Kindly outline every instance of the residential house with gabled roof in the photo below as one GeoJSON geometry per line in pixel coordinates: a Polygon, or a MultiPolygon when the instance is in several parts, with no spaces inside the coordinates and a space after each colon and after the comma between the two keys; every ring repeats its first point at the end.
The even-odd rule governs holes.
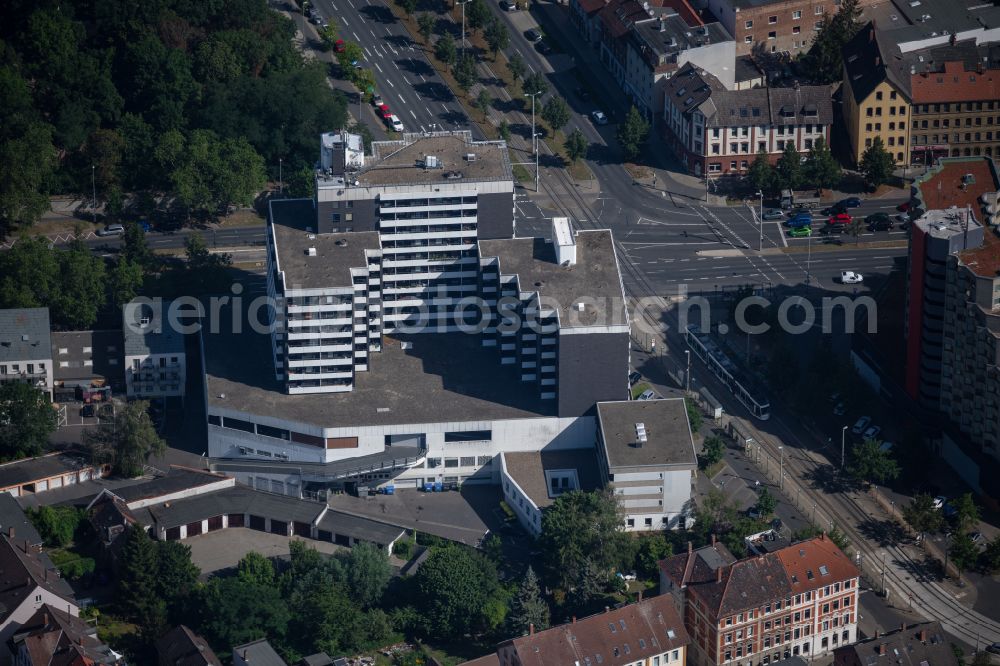
{"type": "Polygon", "coordinates": [[[943,630],[939,621],[934,621],[908,626],[904,625],[898,630],[880,635],[877,631],[874,637],[852,645],[839,648],[834,652],[834,666],[960,666],[963,662],[956,654],[951,640],[943,630]]]}
{"type": "Polygon", "coordinates": [[[17,666],[126,666],[123,657],[98,638],[96,626],[77,616],[55,606],[43,604],[16,632],[7,644],[17,666]]]}
{"type": "Polygon", "coordinates": [[[686,660],[687,646],[691,642],[670,596],[658,596],[622,606],[578,620],[574,617],[572,622],[537,632],[532,627],[528,635],[508,640],[498,645],[497,652],[466,663],[478,666],[549,666],[555,664],[574,664],[580,666],[683,666],[686,660]]]}
{"type": "Polygon", "coordinates": [[[46,554],[26,540],[22,541],[6,532],[0,536],[0,643],[6,644],[17,631],[23,625],[45,604],[58,608],[73,616],[79,613],[73,591],[46,554]]]}
{"type": "Polygon", "coordinates": [[[669,558],[661,562],[661,593],[670,594],[682,612],[686,628],[692,639],[691,658],[698,666],[747,666],[768,664],[795,656],[810,659],[829,654],[837,647],[852,643],[857,637],[858,584],[859,571],[852,561],[824,535],[769,553],[737,560],[719,543],[669,558]]]}
{"type": "Polygon", "coordinates": [[[157,641],[156,646],[159,666],[221,666],[221,662],[206,640],[184,625],[178,625],[169,631],[157,641]]]}

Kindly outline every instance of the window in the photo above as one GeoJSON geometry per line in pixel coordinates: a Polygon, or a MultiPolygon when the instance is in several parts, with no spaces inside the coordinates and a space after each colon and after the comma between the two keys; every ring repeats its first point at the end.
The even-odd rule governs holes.
{"type": "Polygon", "coordinates": [[[772,31],[768,33],[768,40],[772,40],[776,39],[776,32],[774,31],[772,31]]]}
{"type": "Polygon", "coordinates": [[[752,35],[749,35],[745,36],[745,43],[749,43],[748,44],[753,42],[753,37],[752,35]]]}
{"type": "MultiPolygon", "coordinates": [[[[630,518],[628,518],[626,522],[627,526],[630,528],[634,527],[634,519],[630,518]]],[[[618,656],[618,648],[614,648],[615,656],[618,656]]]]}
{"type": "Polygon", "coordinates": [[[777,23],[778,21],[776,14],[771,16],[769,16],[768,21],[769,25],[773,25],[777,23]]]}
{"type": "Polygon", "coordinates": [[[751,29],[753,26],[753,22],[752,20],[748,20],[746,21],[745,22],[745,29],[751,29]]]}
{"type": "Polygon", "coordinates": [[[652,526],[652,518],[645,518],[644,520],[644,524],[647,528],[652,526]]]}
{"type": "Polygon", "coordinates": [[[800,26],[794,26],[792,30],[792,33],[796,35],[799,34],[801,29],[800,26]]]}
{"type": "Polygon", "coordinates": [[[708,171],[711,173],[717,173],[721,171],[721,163],[710,163],[708,166],[708,171]]]}
{"type": "Polygon", "coordinates": [[[793,20],[797,20],[801,19],[801,11],[797,10],[792,13],[792,18],[793,20]]]}
{"type": "Polygon", "coordinates": [[[823,8],[822,6],[818,6],[814,8],[814,14],[817,15],[822,15],[823,13],[823,8]]]}
{"type": "Polygon", "coordinates": [[[459,466],[459,458],[444,458],[444,468],[455,468],[459,466]]]}

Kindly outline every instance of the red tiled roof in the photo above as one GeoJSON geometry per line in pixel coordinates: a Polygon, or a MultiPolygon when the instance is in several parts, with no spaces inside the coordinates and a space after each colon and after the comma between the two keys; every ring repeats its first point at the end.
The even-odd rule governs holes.
{"type": "Polygon", "coordinates": [[[912,74],[910,77],[912,102],[916,104],[958,102],[1000,99],[1000,70],[986,70],[981,73],[976,71],[967,71],[964,63],[960,61],[944,62],[944,72],[931,72],[912,74]]]}
{"type": "Polygon", "coordinates": [[[1000,190],[1000,182],[996,181],[990,158],[977,157],[975,158],[953,159],[944,160],[939,171],[917,185],[924,203],[926,210],[944,210],[954,206],[960,208],[972,207],[979,219],[980,206],[978,199],[984,192],[1000,190]],[[963,188],[963,178],[970,173],[975,179],[975,184],[966,184],[963,188]]]}
{"type": "MultiPolygon", "coordinates": [[[[611,0],[600,12],[600,19],[613,38],[617,39],[626,35],[631,27],[636,21],[645,20],[651,18],[643,3],[636,0],[611,0]]],[[[662,0],[654,0],[649,3],[650,8],[662,6],[662,0]]]]}
{"type": "Polygon", "coordinates": [[[967,250],[959,253],[959,259],[974,273],[982,277],[996,278],[1000,273],[1000,240],[993,229],[987,228],[984,232],[984,242],[979,248],[967,250]]]}
{"type": "Polygon", "coordinates": [[[859,571],[854,563],[830,539],[820,537],[784,548],[773,553],[780,559],[794,594],[817,589],[836,581],[841,581],[859,576],[859,571]]]}
{"type": "Polygon", "coordinates": [[[607,4],[606,0],[578,0],[578,3],[582,10],[587,14],[592,14],[602,9],[607,4]]]}

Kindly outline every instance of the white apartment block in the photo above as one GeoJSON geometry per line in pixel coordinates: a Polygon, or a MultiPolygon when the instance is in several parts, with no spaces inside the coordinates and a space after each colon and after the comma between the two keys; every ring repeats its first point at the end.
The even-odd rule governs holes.
{"type": "Polygon", "coordinates": [[[186,366],[184,338],[178,325],[179,310],[170,302],[146,299],[137,299],[123,307],[124,368],[127,398],[144,399],[183,396],[185,392],[186,366]]]}
{"type": "Polygon", "coordinates": [[[51,398],[53,385],[53,368],[50,337],[50,329],[48,308],[17,308],[0,311],[0,383],[19,382],[29,383],[45,393],[51,398]]]}

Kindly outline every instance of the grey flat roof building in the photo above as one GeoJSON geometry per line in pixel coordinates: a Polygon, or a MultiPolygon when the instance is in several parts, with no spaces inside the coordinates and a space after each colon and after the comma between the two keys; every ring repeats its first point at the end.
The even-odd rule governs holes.
{"type": "Polygon", "coordinates": [[[0,362],[46,360],[51,359],[50,320],[48,308],[17,308],[0,310],[0,362]]]}
{"type": "Polygon", "coordinates": [[[356,540],[374,543],[385,546],[392,543],[403,535],[406,530],[400,527],[332,510],[328,510],[319,521],[316,528],[336,534],[348,536],[356,540]]]}
{"type": "MultiPolygon", "coordinates": [[[[482,347],[479,336],[460,333],[424,334],[384,337],[381,352],[370,356],[368,372],[357,372],[353,389],[348,392],[324,394],[285,394],[269,363],[260,362],[270,356],[270,336],[247,331],[239,335],[203,331],[208,399],[209,406],[243,413],[273,416],[284,420],[330,428],[434,422],[525,418],[555,414],[555,405],[541,400],[532,391],[526,391],[515,367],[499,365],[494,350],[482,347]],[[409,349],[401,348],[404,341],[412,343],[409,349]]],[[[227,306],[221,309],[220,321],[230,321],[231,312],[227,306]]]]}
{"type": "Polygon", "coordinates": [[[358,176],[358,180],[364,185],[406,185],[459,180],[463,181],[512,180],[513,176],[506,145],[503,141],[489,142],[473,142],[470,131],[438,134],[405,134],[400,141],[381,141],[372,143],[372,160],[358,176]],[[437,158],[437,166],[431,168],[426,161],[427,155],[437,158]],[[457,172],[462,174],[461,179],[448,178],[448,174],[457,172]]]}
{"type": "Polygon", "coordinates": [[[0,488],[7,488],[21,485],[77,471],[92,465],[83,456],[64,453],[55,453],[38,457],[11,462],[0,465],[0,488]]]}
{"type": "Polygon", "coordinates": [[[51,337],[51,357],[53,361],[54,379],[58,382],[82,382],[98,379],[103,379],[112,384],[121,384],[124,380],[123,359],[123,335],[121,330],[96,330],[84,331],[52,332],[51,337]]]}
{"type": "Polygon", "coordinates": [[[556,470],[575,470],[580,485],[579,490],[588,491],[601,487],[602,483],[592,448],[548,451],[544,450],[532,452],[508,452],[502,453],[507,473],[533,502],[540,509],[550,505],[555,501],[549,494],[549,486],[544,472],[556,470]]]}
{"type": "Polygon", "coordinates": [[[140,300],[125,305],[123,309],[123,332],[125,356],[146,356],[154,354],[179,354],[184,352],[184,337],[169,324],[168,316],[170,301],[155,301],[152,306],[140,300]]]}
{"type": "Polygon", "coordinates": [[[116,488],[110,492],[128,503],[157,498],[187,490],[192,490],[210,484],[225,480],[225,476],[207,471],[176,467],[172,467],[166,475],[138,484],[116,488]]]}
{"type": "Polygon", "coordinates": [[[482,258],[498,257],[501,275],[518,275],[519,287],[522,292],[538,291],[543,300],[543,306],[553,305],[558,309],[561,328],[628,325],[628,317],[623,297],[622,285],[611,232],[607,230],[579,231],[575,236],[577,252],[575,265],[563,266],[556,261],[556,251],[553,244],[541,238],[479,241],[482,258]],[[585,304],[583,311],[576,310],[575,305],[581,302],[585,304]]]}
{"type": "Polygon", "coordinates": [[[597,404],[598,425],[609,468],[618,468],[659,466],[672,466],[693,468],[698,465],[685,404],[683,398],[640,401],[601,402],[597,404]],[[637,446],[637,424],[643,424],[646,439],[641,446],[637,446]]]}
{"type": "Polygon", "coordinates": [[[368,264],[366,250],[380,250],[379,232],[316,233],[316,213],[312,199],[293,200],[282,200],[280,206],[271,206],[270,211],[278,257],[278,269],[285,273],[285,289],[317,289],[343,287],[352,288],[351,268],[365,268],[368,264]]]}

